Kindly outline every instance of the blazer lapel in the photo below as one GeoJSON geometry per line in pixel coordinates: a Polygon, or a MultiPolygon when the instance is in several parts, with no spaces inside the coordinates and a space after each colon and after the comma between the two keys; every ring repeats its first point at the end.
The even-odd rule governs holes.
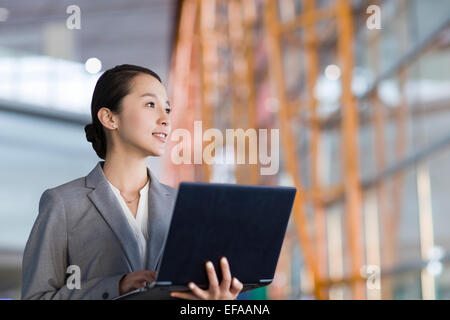
{"type": "Polygon", "coordinates": [[[172,210],[172,203],[170,195],[147,166],[147,169],[151,178],[149,187],[148,210],[149,208],[148,217],[148,230],[149,232],[147,270],[156,270],[162,255],[164,244],[170,225],[172,210]]]}
{"type": "Polygon", "coordinates": [[[139,251],[138,243],[128,222],[122,211],[122,209],[117,201],[113,192],[110,187],[102,169],[103,161],[99,161],[95,168],[86,176],[86,186],[94,189],[88,195],[88,196],[106,221],[117,237],[128,259],[133,271],[140,270],[142,269],[141,259],[139,251]]]}

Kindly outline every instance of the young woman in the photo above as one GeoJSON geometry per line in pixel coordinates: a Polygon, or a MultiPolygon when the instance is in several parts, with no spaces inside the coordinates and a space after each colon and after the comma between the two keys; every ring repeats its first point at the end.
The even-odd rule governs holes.
{"type": "MultiPolygon", "coordinates": [[[[157,74],[146,68],[130,65],[120,65],[105,72],[99,79],[94,90],[91,107],[92,123],[85,127],[86,136],[101,159],[88,175],[44,191],[39,202],[39,212],[26,245],[23,258],[22,299],[110,299],[141,287],[155,279],[155,271],[162,255],[163,242],[168,231],[172,206],[175,200],[176,189],[159,182],[154,173],[146,164],[146,157],[163,155],[171,128],[170,115],[171,109],[165,88],[157,74]]],[[[173,297],[189,299],[235,299],[242,289],[242,285],[236,278],[232,278],[226,258],[221,258],[222,280],[220,284],[212,263],[208,262],[206,266],[209,282],[209,290],[203,290],[193,283],[189,283],[190,292],[171,293],[173,297]]]]}

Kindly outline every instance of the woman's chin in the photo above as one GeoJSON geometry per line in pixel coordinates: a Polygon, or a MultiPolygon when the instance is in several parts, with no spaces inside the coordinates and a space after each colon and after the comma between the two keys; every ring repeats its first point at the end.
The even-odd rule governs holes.
{"type": "Polygon", "coordinates": [[[160,150],[158,149],[151,149],[153,150],[148,150],[148,153],[147,151],[148,156],[157,157],[162,156],[164,154],[165,150],[165,149],[160,150]]]}

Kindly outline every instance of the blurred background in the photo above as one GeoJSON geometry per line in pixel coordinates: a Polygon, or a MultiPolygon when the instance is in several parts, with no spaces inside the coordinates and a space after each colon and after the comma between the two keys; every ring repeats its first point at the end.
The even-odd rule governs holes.
{"type": "Polygon", "coordinates": [[[450,299],[450,81],[450,2],[445,0],[98,0],[1,0],[0,5],[0,228],[0,299],[20,299],[22,253],[38,211],[39,199],[44,190],[88,174],[99,160],[84,134],[83,126],[91,122],[90,101],[96,81],[106,69],[126,63],[148,67],[159,74],[167,88],[173,110],[172,127],[193,131],[193,121],[202,120],[203,128],[280,129],[280,171],[275,175],[260,175],[260,164],[218,165],[175,165],[170,159],[170,147],[162,158],[148,158],[148,166],[155,169],[161,181],[176,187],[180,181],[202,181],[295,186],[298,190],[274,281],[270,286],[241,294],[239,299],[450,299]]]}

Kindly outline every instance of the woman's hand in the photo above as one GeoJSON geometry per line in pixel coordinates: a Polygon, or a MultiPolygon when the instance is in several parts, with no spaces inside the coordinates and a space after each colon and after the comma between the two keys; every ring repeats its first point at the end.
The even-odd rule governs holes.
{"type": "Polygon", "coordinates": [[[141,270],[130,273],[126,275],[120,280],[119,285],[119,294],[122,295],[126,293],[146,286],[146,282],[150,283],[154,281],[156,277],[156,272],[147,270],[141,270]]]}
{"type": "Polygon", "coordinates": [[[227,260],[224,256],[220,261],[222,272],[222,282],[219,284],[216,272],[215,273],[214,265],[209,260],[206,264],[206,269],[209,281],[209,286],[208,290],[203,290],[195,284],[191,282],[188,285],[192,292],[172,292],[170,296],[184,299],[195,300],[201,299],[206,300],[234,300],[241,291],[243,287],[242,283],[236,278],[232,279],[229,265],[227,260]]]}

